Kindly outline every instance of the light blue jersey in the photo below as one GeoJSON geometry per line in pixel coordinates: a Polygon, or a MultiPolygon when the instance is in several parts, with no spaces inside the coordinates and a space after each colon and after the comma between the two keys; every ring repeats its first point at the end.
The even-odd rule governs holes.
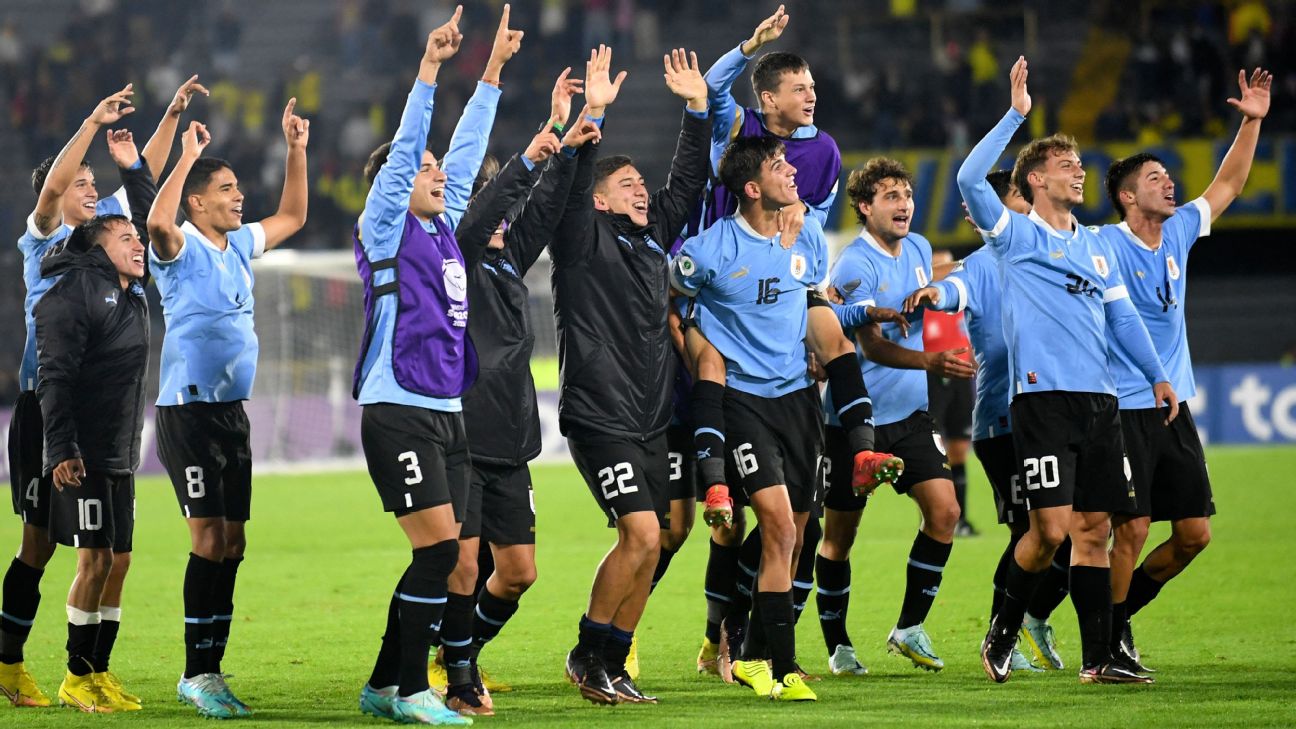
{"type": "MultiPolygon", "coordinates": [[[[1204,198],[1199,198],[1179,208],[1162,225],[1162,244],[1155,250],[1143,243],[1129,228],[1128,223],[1102,226],[1098,232],[1118,250],[1121,270],[1133,303],[1147,328],[1176,395],[1183,402],[1196,394],[1184,312],[1187,261],[1190,250],[1198,238],[1209,235],[1212,215],[1209,204],[1204,198]]],[[[1135,363],[1122,347],[1113,345],[1111,349],[1111,365],[1116,381],[1121,409],[1139,409],[1156,407],[1151,388],[1135,363]]]]}
{"type": "MultiPolygon", "coordinates": [[[[20,386],[23,391],[36,389],[37,363],[34,311],[35,305],[47,290],[54,285],[58,277],[42,278],[40,271],[40,262],[47,251],[72,233],[72,225],[61,224],[47,236],[42,235],[35,224],[34,213],[26,220],[26,231],[18,240],[18,247],[23,257],[23,276],[26,289],[24,312],[26,328],[26,342],[20,366],[20,386]]],[[[130,219],[131,213],[124,186],[118,189],[112,196],[98,200],[96,204],[96,215],[120,214],[130,219]]]]}
{"type": "Polygon", "coordinates": [[[978,441],[1011,433],[1009,416],[1010,386],[1007,345],[1002,329],[1002,292],[999,263],[991,248],[984,246],[965,258],[947,277],[933,285],[940,293],[936,310],[963,313],[977,365],[975,403],[973,413],[973,440],[978,441]]]}
{"type": "Polygon", "coordinates": [[[1094,230],[1080,225],[1072,216],[1070,230],[1055,231],[1033,209],[1028,216],[1007,210],[984,177],[1025,117],[1012,110],[974,148],[958,172],[958,184],[972,218],[1002,263],[1004,335],[1008,345],[1012,394],[1057,391],[1118,394],[1108,361],[1109,334],[1126,348],[1149,384],[1168,380],[1143,323],[1129,299],[1115,248],[1094,230]]]}
{"type": "Polygon", "coordinates": [[[695,316],[702,333],[726,360],[726,385],[758,397],[775,398],[810,386],[804,342],[807,323],[807,289],[817,288],[827,269],[827,245],[822,228],[813,217],[807,216],[800,234],[791,249],[781,247],[778,234],[768,238],[757,233],[739,213],[722,219],[703,233],[686,241],[670,267],[672,286],[696,300],[695,316]]]}
{"type": "Polygon", "coordinates": [[[250,262],[265,252],[265,233],[260,223],[248,224],[226,234],[227,247],[222,250],[188,221],[180,226],[185,241],[175,259],[160,261],[153,246],[149,245],[150,269],[161,295],[166,329],[162,346],[158,406],[182,405],[193,402],[233,402],[251,398],[259,347],[254,327],[254,278],[250,262]]]}
{"type": "MultiPolygon", "coordinates": [[[[911,233],[900,241],[899,255],[892,255],[864,229],[860,235],[840,253],[832,268],[831,282],[848,305],[869,306],[901,310],[904,299],[915,290],[929,285],[931,277],[932,246],[922,235],[911,233]]],[[[925,371],[890,368],[867,359],[857,344],[863,376],[872,398],[875,425],[880,426],[903,420],[915,412],[928,409],[927,377],[925,371]]],[[[902,336],[900,326],[889,322],[881,324],[881,333],[887,339],[909,349],[923,351],[921,312],[908,315],[911,324],[908,336],[902,336]]],[[[829,410],[829,423],[835,425],[834,414],[829,410]]]]}
{"type": "MultiPolygon", "coordinates": [[[[436,87],[416,80],[407,100],[397,132],[392,141],[387,163],[380,169],[370,190],[359,223],[359,239],[365,254],[372,262],[397,256],[404,234],[410,194],[430,129],[436,87]]],[[[501,91],[497,87],[479,81],[475,92],[466,105],[450,141],[450,147],[440,162],[447,177],[444,191],[445,209],[441,219],[452,230],[456,228],[467,207],[472,185],[485,154],[501,91]]],[[[387,403],[412,406],[447,412],[461,412],[461,398],[437,398],[410,392],[397,383],[392,364],[393,338],[398,300],[392,296],[382,296],[375,299],[373,342],[360,366],[358,403],[363,404],[387,403]]],[[[374,271],[373,286],[381,286],[395,282],[395,269],[374,271]]],[[[436,233],[435,226],[430,222],[418,221],[427,232],[436,233]]],[[[466,281],[461,265],[454,277],[456,281],[466,281]]]]}

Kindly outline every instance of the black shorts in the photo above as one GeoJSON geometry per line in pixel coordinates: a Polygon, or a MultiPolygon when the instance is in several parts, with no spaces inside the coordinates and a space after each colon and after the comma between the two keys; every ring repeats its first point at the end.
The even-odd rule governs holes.
{"type": "Polygon", "coordinates": [[[1016,395],[1011,404],[1014,444],[1019,462],[1018,471],[1028,510],[1068,505],[1078,512],[1128,513],[1136,504],[1129,463],[1126,458],[1116,397],[1103,394],[1055,391],[1016,395]]]}
{"type": "Polygon", "coordinates": [[[704,487],[697,480],[697,463],[692,430],[683,425],[672,425],[667,429],[668,467],[668,497],[670,501],[689,499],[705,499],[704,487]]]}
{"type": "Polygon", "coordinates": [[[609,527],[613,527],[620,518],[635,512],[650,512],[655,513],[662,529],[668,528],[669,500],[669,460],[665,433],[645,441],[623,436],[570,427],[567,438],[572,458],[595,499],[607,517],[609,527]]]}
{"type": "Polygon", "coordinates": [[[406,405],[379,403],[362,406],[361,441],[369,473],[379,495],[384,511],[393,512],[399,517],[417,511],[446,504],[452,504],[456,522],[463,522],[468,508],[470,465],[465,428],[461,412],[447,412],[406,405]]]}
{"type": "Polygon", "coordinates": [[[1157,408],[1120,410],[1122,430],[1138,503],[1130,514],[1151,517],[1153,521],[1173,521],[1187,518],[1208,517],[1216,513],[1202,445],[1187,402],[1179,405],[1179,415],[1168,426],[1164,424],[1165,412],[1157,408]]]}
{"type": "Polygon", "coordinates": [[[739,486],[749,504],[756,491],[776,485],[786,486],[794,514],[815,512],[822,497],[820,464],[824,446],[823,418],[818,386],[812,386],[775,398],[764,398],[726,387],[724,402],[726,437],[726,478],[730,486],[739,486]]]}
{"type": "Polygon", "coordinates": [[[52,500],[50,525],[51,537],[56,543],[72,547],[97,549],[110,548],[114,553],[132,552],[135,515],[135,500],[134,477],[130,475],[112,475],[91,471],[81,477],[81,486],[55,489],[52,500]]]}
{"type": "Polygon", "coordinates": [[[1018,475],[1018,465],[1012,435],[1007,434],[971,442],[973,451],[980,462],[993,488],[999,523],[1012,525],[1029,526],[1029,522],[1024,495],[1020,488],[1020,479],[1018,475]]]}
{"type": "Polygon", "coordinates": [[[535,505],[530,471],[526,464],[516,466],[473,463],[470,476],[468,504],[460,535],[461,538],[479,537],[490,543],[505,545],[535,544],[535,505]]]}
{"type": "Polygon", "coordinates": [[[933,373],[928,373],[929,412],[939,431],[946,440],[971,440],[973,429],[972,417],[975,398],[975,381],[953,378],[946,378],[933,373]]]}
{"type": "Polygon", "coordinates": [[[50,511],[52,479],[43,473],[43,416],[35,391],[24,391],[19,394],[14,406],[9,427],[8,449],[12,500],[14,513],[21,515],[23,522],[43,528],[48,528],[50,521],[50,511]]]}
{"type": "MultiPolygon", "coordinates": [[[[928,413],[924,411],[916,411],[904,420],[875,427],[875,451],[900,457],[904,462],[904,471],[893,487],[897,494],[906,494],[917,484],[936,479],[953,479],[943,441],[928,413]]],[[[860,497],[855,494],[850,484],[853,458],[843,437],[840,446],[843,450],[835,458],[849,465],[846,469],[833,468],[837,476],[825,499],[825,507],[839,511],[859,511],[867,504],[867,497],[860,497]]]]}
{"type": "Polygon", "coordinates": [[[183,515],[187,518],[221,517],[230,522],[245,522],[249,520],[252,483],[252,463],[249,422],[241,401],[216,403],[196,402],[173,406],[161,406],[156,409],[156,426],[159,457],[169,476],[183,515]]]}

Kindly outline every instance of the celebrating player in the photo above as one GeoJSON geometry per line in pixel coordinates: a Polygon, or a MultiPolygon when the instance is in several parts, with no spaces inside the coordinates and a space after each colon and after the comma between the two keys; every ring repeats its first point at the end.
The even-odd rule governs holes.
{"type": "Polygon", "coordinates": [[[1132,495],[1119,425],[1115,384],[1108,366],[1107,343],[1109,334],[1125,348],[1152,389],[1153,405],[1170,404],[1166,420],[1173,420],[1178,410],[1176,396],[1144,326],[1132,304],[1112,245],[1076,222],[1071,210],[1083,201],[1084,173],[1074,140],[1062,134],[1035,140],[1018,152],[1013,180],[1033,208],[1028,216],[1007,210],[984,177],[1030,109],[1026,60],[1020,57],[1011,70],[1012,108],[971,153],[959,170],[957,181],[972,218],[1000,260],[1003,289],[1004,333],[1010,355],[1013,438],[1032,528],[1018,542],[1006,579],[1006,594],[981,648],[983,668],[998,683],[1010,677],[1012,654],[1027,603],[1069,530],[1072,541],[1071,594],[1079,619],[1083,652],[1081,683],[1152,682],[1110,654],[1111,592],[1107,545],[1112,513],[1129,509],[1132,495]]]}
{"type": "Polygon", "coordinates": [[[306,146],[309,138],[309,122],[294,114],[295,98],[284,109],[281,124],[287,147],[284,184],[278,211],[258,223],[242,223],[244,197],[235,173],[225,160],[201,157],[212,140],[204,125],[192,121],[182,137],[182,154],[162,187],[148,217],[150,264],[162,298],[166,331],[163,342],[157,414],[158,454],[170,478],[189,531],[191,550],[184,577],[185,668],[177,688],[179,698],[203,715],[224,718],[251,714],[251,710],[231,693],[221,669],[232,622],[236,576],[246,548],[245,523],[250,518],[251,480],[251,438],[243,401],[251,397],[259,346],[253,326],[253,276],[249,262],[288,239],[305,224],[308,198],[306,146]],[[182,208],[188,221],[178,227],[174,220],[182,208]]]}

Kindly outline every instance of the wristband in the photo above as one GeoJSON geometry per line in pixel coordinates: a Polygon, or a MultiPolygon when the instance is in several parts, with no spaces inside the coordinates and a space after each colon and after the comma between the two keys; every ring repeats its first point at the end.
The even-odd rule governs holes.
{"type": "Polygon", "coordinates": [[[502,82],[498,81],[493,81],[483,78],[479,80],[481,82],[497,88],[501,88],[502,82]]]}

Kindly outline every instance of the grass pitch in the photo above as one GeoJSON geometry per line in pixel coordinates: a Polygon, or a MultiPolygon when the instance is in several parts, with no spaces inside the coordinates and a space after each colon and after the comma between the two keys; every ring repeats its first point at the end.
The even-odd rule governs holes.
{"type": "MultiPolygon", "coordinates": [[[[612,539],[596,507],[572,466],[536,467],[534,473],[539,520],[539,579],[514,620],[483,654],[482,664],[516,690],[495,696],[498,716],[477,725],[598,726],[610,725],[833,726],[1250,726],[1295,724],[1296,628],[1287,611],[1296,595],[1291,516],[1295,512],[1296,449],[1211,449],[1209,453],[1218,509],[1212,546],[1134,622],[1146,662],[1159,669],[1155,686],[1079,686],[1076,675],[1079,648],[1074,613],[1066,602],[1053,617],[1068,670],[1038,675],[1016,674],[1007,685],[993,685],[982,673],[977,656],[990,600],[990,577],[1006,536],[994,523],[989,487],[973,464],[970,515],[983,536],[958,540],[927,627],[948,668],[933,676],[884,653],[884,639],[899,610],[905,560],[917,521],[916,508],[894,494],[882,493],[870,505],[855,552],[850,630],[870,676],[826,679],[812,685],[821,699],[812,705],[773,704],[693,670],[703,625],[702,572],[707,550],[705,528],[697,528],[652,599],[639,633],[644,688],[662,698],[660,706],[593,707],[562,679],[563,657],[573,642],[593,571],[612,539]]],[[[226,663],[235,691],[258,711],[246,726],[301,727],[331,724],[382,726],[357,712],[356,698],[376,653],[390,590],[407,561],[407,546],[363,472],[257,478],[247,560],[240,572],[234,628],[226,663]]],[[[66,709],[20,710],[0,705],[0,726],[43,727],[109,724],[165,727],[201,724],[197,716],[176,702],[174,685],[182,668],[181,582],[189,543],[169,485],[158,479],[140,480],[135,551],[113,668],[145,702],[145,710],[131,715],[83,716],[66,709]]],[[[45,594],[26,657],[43,689],[53,695],[63,674],[65,630],[63,598],[75,566],[72,550],[60,549],[42,585],[45,594]]],[[[807,670],[824,673],[826,658],[812,603],[798,629],[799,657],[807,670]]],[[[0,521],[0,544],[17,546],[18,520],[0,521]]],[[[1151,544],[1165,537],[1166,525],[1156,525],[1151,544]]]]}

